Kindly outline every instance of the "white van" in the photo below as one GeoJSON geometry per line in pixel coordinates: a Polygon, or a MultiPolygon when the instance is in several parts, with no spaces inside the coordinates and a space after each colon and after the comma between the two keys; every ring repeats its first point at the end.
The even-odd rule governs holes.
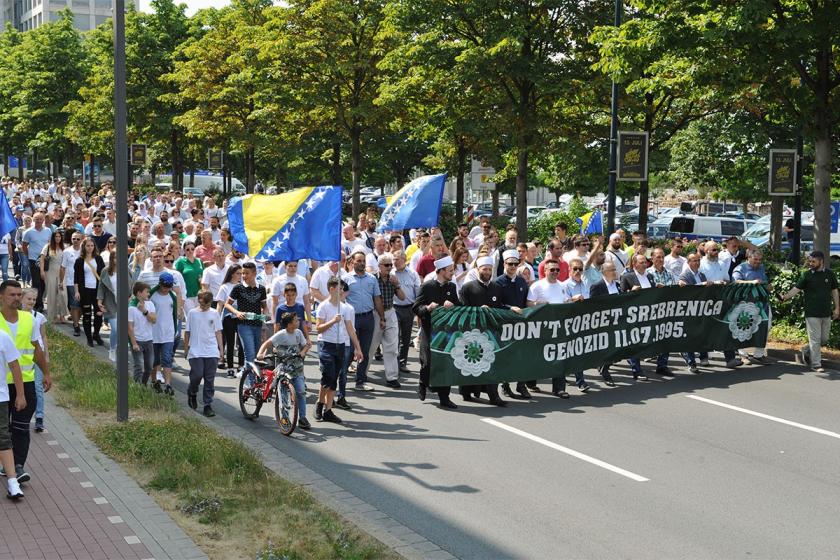
{"type": "Polygon", "coordinates": [[[719,242],[733,236],[740,237],[753,225],[754,221],[720,216],[707,216],[687,215],[673,217],[670,224],[668,234],[668,238],[681,237],[689,240],[702,239],[711,239],[719,242]]]}
{"type": "MultiPolygon", "coordinates": [[[[220,175],[194,175],[193,186],[189,187],[190,183],[189,173],[183,174],[184,194],[192,194],[195,196],[202,196],[207,190],[214,190],[223,191],[222,185],[223,177],[220,175]]],[[[245,186],[241,181],[234,177],[231,181],[233,195],[240,195],[245,194],[246,190],[245,186]]],[[[162,183],[172,183],[170,175],[163,175],[157,180],[162,183]]]]}

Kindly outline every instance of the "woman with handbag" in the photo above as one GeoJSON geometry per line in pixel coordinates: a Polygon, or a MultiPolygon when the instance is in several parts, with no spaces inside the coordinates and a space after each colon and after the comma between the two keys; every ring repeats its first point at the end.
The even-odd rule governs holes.
{"type": "Polygon", "coordinates": [[[102,272],[105,268],[103,260],[98,254],[94,240],[87,236],[82,244],[79,256],[74,265],[74,283],[75,297],[82,305],[83,327],[89,346],[93,346],[94,341],[101,347],[104,343],[99,333],[103,321],[102,314],[97,307],[96,296],[102,272]]]}
{"type": "Polygon", "coordinates": [[[43,249],[40,260],[40,269],[41,277],[45,282],[45,295],[47,302],[47,321],[56,324],[62,324],[68,313],[64,286],[62,286],[59,278],[61,264],[64,250],[63,231],[55,230],[52,234],[50,241],[43,249]]]}
{"type": "Polygon", "coordinates": [[[110,328],[109,339],[109,359],[116,362],[116,351],[118,338],[117,325],[117,277],[116,279],[117,262],[119,259],[118,253],[112,252],[107,266],[101,275],[96,296],[98,309],[103,315],[104,322],[107,322],[110,328]]]}

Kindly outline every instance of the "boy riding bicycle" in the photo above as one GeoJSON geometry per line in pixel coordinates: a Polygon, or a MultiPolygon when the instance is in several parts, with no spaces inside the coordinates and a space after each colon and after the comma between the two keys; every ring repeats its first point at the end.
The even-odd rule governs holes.
{"type": "Polygon", "coordinates": [[[299,415],[298,424],[302,429],[310,429],[311,425],[306,416],[305,376],[303,372],[304,358],[312,345],[299,328],[299,318],[295,313],[287,312],[280,316],[280,325],[281,329],[264,342],[259,349],[257,359],[263,359],[268,350],[272,347],[279,363],[286,362],[291,368],[289,373],[295,392],[299,415]]]}

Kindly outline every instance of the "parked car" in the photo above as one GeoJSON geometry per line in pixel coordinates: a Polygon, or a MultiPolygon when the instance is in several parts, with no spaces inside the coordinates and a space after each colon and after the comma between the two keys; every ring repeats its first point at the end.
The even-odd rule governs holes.
{"type": "Polygon", "coordinates": [[[742,219],[759,220],[762,216],[758,214],[754,213],[734,212],[726,212],[722,213],[716,214],[716,216],[726,217],[730,217],[742,219]]]}
{"type": "MultiPolygon", "coordinates": [[[[194,175],[192,188],[190,185],[190,178],[188,173],[183,174],[184,194],[191,194],[194,196],[203,196],[207,190],[214,190],[223,191],[222,185],[223,177],[219,175],[194,175]]],[[[232,193],[235,195],[241,195],[246,193],[245,185],[238,179],[234,177],[231,182],[232,186],[232,193]]],[[[171,183],[171,176],[165,175],[160,177],[160,183],[171,183]]]]}
{"type": "Polygon", "coordinates": [[[741,237],[747,229],[756,223],[752,220],[747,220],[723,217],[687,215],[674,217],[671,222],[668,234],[668,238],[679,237],[691,240],[696,239],[712,239],[718,241],[722,241],[732,236],[741,237]]]}
{"type": "MultiPolygon", "coordinates": [[[[546,209],[546,206],[527,206],[526,211],[527,220],[531,220],[539,216],[542,211],[546,209]]],[[[510,219],[510,223],[516,223],[516,214],[514,208],[514,213],[510,219]]]]}

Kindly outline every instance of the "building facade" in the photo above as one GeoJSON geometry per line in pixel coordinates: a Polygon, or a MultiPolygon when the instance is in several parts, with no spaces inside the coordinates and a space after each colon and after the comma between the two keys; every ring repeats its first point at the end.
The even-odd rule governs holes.
{"type": "MultiPolygon", "coordinates": [[[[50,21],[55,21],[59,19],[59,12],[66,8],[70,9],[74,16],[74,26],[81,31],[88,31],[102,24],[111,16],[114,5],[114,0],[0,0],[3,28],[9,23],[21,32],[37,28],[50,21]]],[[[139,0],[126,0],[126,5],[133,1],[139,10],[139,0]]]]}

